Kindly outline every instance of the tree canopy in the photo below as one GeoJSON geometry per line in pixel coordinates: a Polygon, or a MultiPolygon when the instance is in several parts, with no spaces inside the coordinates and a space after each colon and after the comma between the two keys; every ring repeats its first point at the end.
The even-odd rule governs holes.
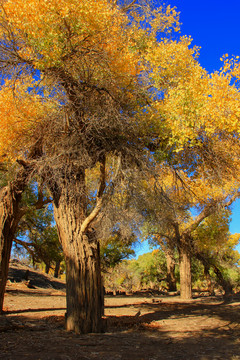
{"type": "MultiPolygon", "coordinates": [[[[130,181],[147,172],[152,180],[162,163],[172,169],[188,182],[204,182],[211,187],[215,178],[229,194],[238,187],[239,175],[239,91],[236,82],[239,78],[239,64],[237,59],[224,58],[222,70],[209,75],[198,62],[198,48],[191,46],[191,38],[184,36],[174,36],[179,30],[179,15],[175,8],[141,0],[137,1],[53,0],[7,0],[0,3],[0,68],[2,81],[0,95],[0,154],[1,166],[8,169],[16,162],[27,172],[26,179],[35,176],[46,184],[53,200],[55,219],[66,262],[67,274],[67,305],[66,328],[78,332],[101,331],[102,300],[99,245],[97,232],[104,217],[99,216],[119,190],[128,188],[129,194],[136,184],[130,181]],[[131,186],[123,186],[125,178],[131,186]]],[[[4,208],[4,213],[10,213],[8,208],[4,208]]],[[[129,203],[125,202],[125,211],[129,203]]]]}

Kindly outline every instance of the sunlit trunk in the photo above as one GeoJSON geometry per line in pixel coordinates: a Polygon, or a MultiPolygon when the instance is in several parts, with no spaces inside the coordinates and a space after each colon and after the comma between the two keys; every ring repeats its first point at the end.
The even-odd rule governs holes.
{"type": "Polygon", "coordinates": [[[169,245],[166,251],[166,257],[167,271],[167,275],[168,291],[176,291],[176,285],[175,270],[175,266],[174,249],[170,246],[169,245]]]}

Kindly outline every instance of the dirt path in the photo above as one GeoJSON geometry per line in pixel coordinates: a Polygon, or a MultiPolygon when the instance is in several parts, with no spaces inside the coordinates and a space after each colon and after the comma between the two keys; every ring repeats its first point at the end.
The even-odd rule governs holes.
{"type": "Polygon", "coordinates": [[[233,360],[240,360],[240,298],[236,298],[230,303],[226,304],[219,298],[210,298],[204,297],[185,302],[181,301],[179,297],[138,297],[126,296],[106,297],[105,307],[106,334],[77,335],[64,332],[65,294],[62,290],[46,289],[29,289],[23,285],[17,285],[8,289],[5,301],[6,314],[0,317],[0,359],[9,360],[25,359],[38,360],[73,360],[77,359],[114,360],[146,360],[191,359],[208,360],[212,359],[233,360]]]}

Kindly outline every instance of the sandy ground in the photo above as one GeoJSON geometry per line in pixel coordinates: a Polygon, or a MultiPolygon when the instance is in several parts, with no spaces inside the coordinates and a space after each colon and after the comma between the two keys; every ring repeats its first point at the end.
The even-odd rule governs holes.
{"type": "Polygon", "coordinates": [[[230,303],[225,303],[221,297],[199,297],[187,302],[182,301],[178,296],[154,296],[150,294],[143,296],[105,296],[105,312],[106,332],[101,334],[78,335],[64,331],[65,297],[64,289],[55,289],[51,287],[39,288],[41,287],[29,288],[24,282],[8,284],[5,300],[5,314],[0,316],[0,359],[9,360],[23,359],[40,360],[72,360],[76,359],[123,360],[139,360],[196,359],[207,360],[211,359],[240,360],[240,297],[236,295],[230,303]]]}

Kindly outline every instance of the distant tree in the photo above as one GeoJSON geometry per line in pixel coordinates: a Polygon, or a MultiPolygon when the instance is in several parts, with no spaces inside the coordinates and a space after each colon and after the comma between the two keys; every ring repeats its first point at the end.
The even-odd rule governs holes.
{"type": "Polygon", "coordinates": [[[111,269],[104,274],[106,288],[115,292],[119,290],[122,291],[136,291],[145,289],[153,289],[157,290],[161,289],[166,288],[166,259],[164,253],[160,250],[154,250],[153,252],[147,253],[140,256],[137,259],[125,260],[121,262],[115,267],[111,269]]]}
{"type": "MultiPolygon", "coordinates": [[[[211,216],[227,209],[239,195],[238,188],[234,189],[234,181],[230,180],[220,187],[218,183],[214,184],[200,178],[188,176],[186,173],[173,171],[170,166],[159,167],[158,177],[150,178],[148,182],[144,179],[139,181],[141,192],[141,198],[138,194],[140,200],[137,204],[138,208],[142,209],[145,219],[145,237],[158,244],[165,250],[177,247],[179,254],[180,288],[182,298],[191,298],[192,294],[191,263],[191,258],[196,256],[199,252],[195,246],[194,235],[200,225],[211,216]]],[[[219,240],[221,244],[220,238],[215,240],[216,242],[219,240]]]]}
{"type": "Polygon", "coordinates": [[[163,283],[166,287],[167,275],[166,260],[164,252],[160,250],[154,250],[150,253],[147,253],[138,257],[138,259],[131,262],[130,267],[136,273],[140,283],[140,288],[154,288],[158,289],[163,283]]]}
{"type": "Polygon", "coordinates": [[[235,268],[240,260],[240,256],[237,250],[234,250],[235,246],[239,244],[240,234],[231,234],[229,230],[229,226],[231,213],[229,209],[221,209],[217,212],[216,212],[204,220],[198,227],[193,234],[193,240],[196,256],[202,263],[204,267],[204,272],[208,280],[209,286],[209,291],[212,292],[210,269],[215,274],[216,280],[220,286],[221,285],[225,292],[226,296],[231,295],[233,284],[230,277],[228,275],[228,269],[235,268]]]}
{"type": "Polygon", "coordinates": [[[117,232],[105,240],[100,240],[101,267],[103,272],[106,272],[109,268],[113,268],[123,260],[127,259],[131,256],[136,255],[132,247],[134,243],[138,239],[133,235],[129,238],[124,239],[119,232],[117,232]]]}

